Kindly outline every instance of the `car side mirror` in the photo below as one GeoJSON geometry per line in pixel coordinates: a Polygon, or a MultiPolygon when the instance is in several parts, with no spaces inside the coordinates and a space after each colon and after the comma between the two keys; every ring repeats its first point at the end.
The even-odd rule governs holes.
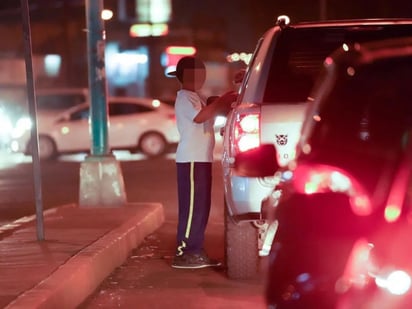
{"type": "Polygon", "coordinates": [[[250,177],[260,177],[273,176],[279,168],[279,165],[277,161],[277,154],[275,146],[272,144],[264,144],[256,148],[240,153],[235,156],[234,168],[236,172],[239,176],[250,177]]]}

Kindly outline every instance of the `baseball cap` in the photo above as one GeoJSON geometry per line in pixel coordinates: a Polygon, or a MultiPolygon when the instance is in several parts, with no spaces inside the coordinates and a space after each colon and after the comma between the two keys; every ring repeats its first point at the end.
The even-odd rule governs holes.
{"type": "Polygon", "coordinates": [[[178,62],[176,66],[176,70],[167,73],[168,76],[176,76],[181,82],[183,75],[183,73],[185,69],[205,69],[205,66],[203,62],[199,59],[195,57],[191,56],[186,56],[181,58],[178,62]]]}

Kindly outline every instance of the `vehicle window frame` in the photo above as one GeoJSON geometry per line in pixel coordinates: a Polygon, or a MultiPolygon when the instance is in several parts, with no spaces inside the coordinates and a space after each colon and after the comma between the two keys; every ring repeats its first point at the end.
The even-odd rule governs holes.
{"type": "Polygon", "coordinates": [[[89,120],[90,116],[90,107],[83,107],[69,114],[68,121],[74,122],[75,121],[80,121],[89,120]],[[79,115],[79,117],[76,116],[79,115]]]}
{"type": "Polygon", "coordinates": [[[154,109],[138,102],[109,102],[108,107],[108,115],[111,117],[118,117],[134,115],[140,115],[146,113],[155,111],[154,110],[154,109]],[[132,109],[129,107],[133,107],[132,109]]]}
{"type": "Polygon", "coordinates": [[[250,61],[247,67],[243,80],[239,89],[239,95],[235,104],[235,106],[236,106],[240,105],[243,101],[243,97],[246,89],[246,85],[248,84],[250,77],[251,73],[251,69],[254,65],[257,57],[264,41],[264,37],[261,37],[258,41],[255,48],[250,61]]]}
{"type": "Polygon", "coordinates": [[[38,110],[62,110],[79,105],[86,102],[86,96],[81,93],[67,93],[63,94],[59,93],[52,93],[48,94],[40,94],[36,95],[36,101],[38,110]]]}

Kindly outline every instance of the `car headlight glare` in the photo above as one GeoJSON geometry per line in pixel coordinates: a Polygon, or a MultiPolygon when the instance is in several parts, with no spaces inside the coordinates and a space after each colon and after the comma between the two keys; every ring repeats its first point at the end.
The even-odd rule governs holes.
{"type": "Polygon", "coordinates": [[[391,294],[398,295],[402,295],[409,291],[411,286],[412,281],[410,275],[404,271],[400,270],[392,271],[388,276],[384,277],[379,277],[375,278],[375,282],[379,287],[387,289],[391,294]]]}
{"type": "Polygon", "coordinates": [[[21,117],[16,123],[16,127],[20,127],[27,130],[30,130],[32,126],[32,122],[30,118],[28,117],[21,117]]]}
{"type": "Polygon", "coordinates": [[[0,134],[6,134],[11,131],[12,127],[12,124],[9,118],[4,114],[0,113],[0,134]]]}
{"type": "Polygon", "coordinates": [[[18,120],[12,132],[12,137],[14,138],[18,138],[22,136],[25,132],[31,130],[32,124],[32,122],[30,118],[28,117],[23,117],[19,119],[18,120]]]}

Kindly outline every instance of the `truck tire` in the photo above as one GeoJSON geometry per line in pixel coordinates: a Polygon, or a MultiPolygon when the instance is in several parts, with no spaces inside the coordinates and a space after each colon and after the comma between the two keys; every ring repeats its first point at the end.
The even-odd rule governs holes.
{"type": "Polygon", "coordinates": [[[226,260],[227,274],[230,279],[247,279],[255,277],[258,273],[259,266],[258,243],[258,231],[251,222],[240,222],[236,223],[230,216],[227,211],[227,207],[225,204],[225,256],[226,260]]]}

